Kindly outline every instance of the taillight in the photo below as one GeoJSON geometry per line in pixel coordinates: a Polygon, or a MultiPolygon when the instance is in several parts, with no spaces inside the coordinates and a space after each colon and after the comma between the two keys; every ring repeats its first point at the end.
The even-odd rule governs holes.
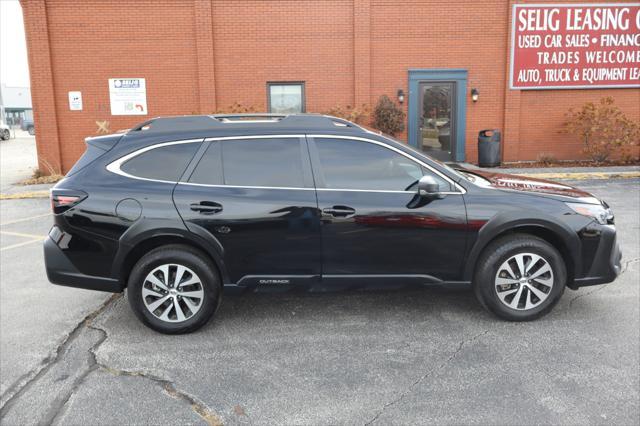
{"type": "Polygon", "coordinates": [[[52,189],[50,196],[52,210],[54,214],[59,214],[64,212],[68,210],[82,201],[87,197],[87,194],[81,191],[60,190],[52,189]]]}

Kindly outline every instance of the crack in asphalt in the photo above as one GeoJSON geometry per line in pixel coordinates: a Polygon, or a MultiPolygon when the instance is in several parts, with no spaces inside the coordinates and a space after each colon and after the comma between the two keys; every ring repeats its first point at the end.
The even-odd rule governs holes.
{"type": "Polygon", "coordinates": [[[167,379],[140,371],[131,371],[114,368],[102,363],[97,360],[96,352],[99,347],[108,337],[107,331],[92,324],[88,324],[88,327],[102,333],[103,337],[99,343],[89,350],[97,368],[93,371],[101,370],[115,376],[137,377],[149,380],[161,386],[168,395],[175,399],[183,401],[190,405],[191,409],[197,414],[210,426],[222,426],[223,422],[218,415],[195,397],[177,388],[173,382],[167,379]]]}
{"type": "MultiPolygon", "coordinates": [[[[600,291],[601,291],[608,287],[605,285],[600,285],[600,286],[591,291],[586,293],[580,294],[570,299],[567,310],[571,308],[574,302],[579,299],[586,297],[600,291]]],[[[636,262],[640,261],[640,258],[634,258],[623,262],[623,264],[620,273],[616,279],[620,278],[628,269],[629,265],[636,262]]]]}
{"type": "Polygon", "coordinates": [[[8,410],[22,394],[23,394],[48,371],[50,370],[52,366],[59,362],[65,349],[74,341],[81,332],[84,326],[105,310],[116,300],[120,297],[120,294],[114,294],[108,299],[97,309],[86,316],[80,321],[55,349],[55,355],[46,357],[40,365],[19,378],[3,393],[0,399],[6,401],[0,405],[0,420],[2,420],[8,410]]]}
{"type": "Polygon", "coordinates": [[[463,349],[467,345],[475,341],[486,334],[491,330],[488,329],[468,339],[461,341],[456,349],[447,359],[434,369],[430,370],[421,376],[407,387],[408,388],[395,399],[383,405],[382,409],[375,414],[375,416],[365,423],[365,426],[369,426],[378,420],[385,410],[401,401],[413,391],[415,387],[432,374],[442,369],[458,355],[463,349]]]}
{"type": "MultiPolygon", "coordinates": [[[[113,368],[99,362],[96,353],[99,348],[108,338],[107,332],[93,323],[96,317],[106,310],[121,298],[121,294],[114,294],[97,309],[80,321],[60,344],[56,347],[54,356],[47,357],[40,366],[16,381],[2,396],[7,397],[6,401],[0,408],[0,424],[11,411],[13,406],[19,402],[24,395],[51,371],[53,367],[64,361],[71,352],[70,348],[82,333],[91,330],[99,332],[101,337],[86,350],[89,354],[88,367],[78,375],[72,383],[69,390],[62,395],[53,398],[46,411],[36,423],[41,424],[56,424],[65,413],[70,400],[86,380],[89,375],[97,371],[102,371],[118,376],[141,377],[160,385],[167,395],[175,399],[186,402],[195,413],[209,426],[218,426],[223,424],[219,416],[196,398],[179,389],[169,380],[141,372],[132,372],[113,368]]],[[[80,346],[80,352],[85,351],[80,346]]]]}

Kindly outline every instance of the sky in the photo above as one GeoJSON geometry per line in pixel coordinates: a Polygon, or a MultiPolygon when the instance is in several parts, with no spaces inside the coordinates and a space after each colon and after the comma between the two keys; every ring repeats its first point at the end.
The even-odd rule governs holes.
{"type": "Polygon", "coordinates": [[[10,86],[25,87],[30,86],[26,44],[25,40],[23,18],[21,6],[18,0],[0,0],[0,83],[10,86]]]}

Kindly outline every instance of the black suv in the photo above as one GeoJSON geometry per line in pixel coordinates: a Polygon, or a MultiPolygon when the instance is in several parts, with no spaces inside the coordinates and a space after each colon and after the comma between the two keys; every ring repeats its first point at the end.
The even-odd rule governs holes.
{"type": "Polygon", "coordinates": [[[123,134],[87,138],[87,151],[50,193],[55,223],[44,244],[47,273],[51,283],[112,292],[127,290],[132,311],[148,326],[163,333],[182,333],[198,329],[214,314],[223,292],[280,291],[302,288],[314,291],[430,285],[452,285],[473,288],[481,304],[502,318],[519,321],[538,318],[553,308],[565,289],[610,282],[619,274],[621,258],[612,214],[606,203],[581,190],[558,183],[447,166],[405,145],[341,119],[319,115],[300,114],[284,116],[199,116],[155,118],[123,134]]]}

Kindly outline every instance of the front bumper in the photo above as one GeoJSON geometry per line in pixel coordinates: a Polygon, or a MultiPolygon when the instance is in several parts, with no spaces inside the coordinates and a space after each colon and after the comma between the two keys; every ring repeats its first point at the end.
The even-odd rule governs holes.
{"type": "Polygon", "coordinates": [[[63,251],[49,235],[44,242],[44,254],[47,277],[51,283],[59,285],[109,292],[122,292],[123,288],[117,279],[87,275],[79,272],[66,256],[63,251]]]}
{"type": "Polygon", "coordinates": [[[595,285],[609,283],[615,280],[620,273],[622,268],[621,264],[622,254],[617,239],[615,227],[612,225],[603,225],[601,228],[600,240],[595,253],[590,263],[584,266],[585,273],[583,277],[574,279],[574,281],[569,287],[574,289],[585,286],[595,285]]]}

